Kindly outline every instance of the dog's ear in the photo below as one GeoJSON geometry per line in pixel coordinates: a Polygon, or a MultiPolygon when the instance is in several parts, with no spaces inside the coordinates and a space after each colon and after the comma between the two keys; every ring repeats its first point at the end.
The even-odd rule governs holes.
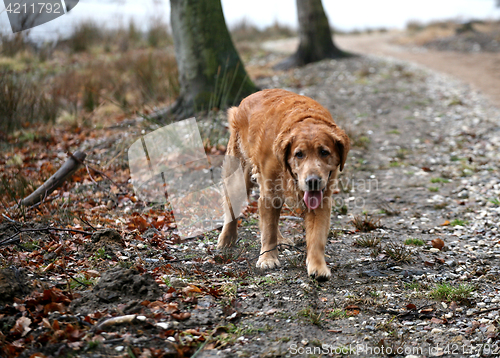
{"type": "Polygon", "coordinates": [[[336,126],[330,128],[330,134],[333,140],[340,159],[339,170],[343,172],[344,164],[345,164],[350,147],[350,141],[348,137],[345,132],[341,129],[336,126]]]}
{"type": "Polygon", "coordinates": [[[291,168],[288,162],[289,154],[290,156],[291,145],[293,140],[293,136],[291,131],[282,131],[278,136],[273,143],[273,151],[278,160],[286,170],[289,170],[293,177],[293,174],[291,168]]]}

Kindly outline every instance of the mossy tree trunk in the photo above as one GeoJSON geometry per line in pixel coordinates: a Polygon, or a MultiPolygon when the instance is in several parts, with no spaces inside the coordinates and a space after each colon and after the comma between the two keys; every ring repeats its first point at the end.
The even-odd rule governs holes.
{"type": "Polygon", "coordinates": [[[333,41],[332,35],[327,16],[326,15],[321,0],[296,0],[299,26],[299,35],[300,43],[298,49],[294,54],[277,65],[276,68],[280,69],[284,69],[301,66],[328,58],[339,58],[348,56],[347,53],[337,48],[333,41]]]}
{"type": "Polygon", "coordinates": [[[171,23],[174,40],[175,52],[179,71],[180,89],[180,95],[170,112],[179,119],[186,118],[196,113],[217,108],[221,109],[239,103],[241,99],[258,90],[246,73],[244,66],[234,46],[225,22],[220,0],[171,0],[171,23]]]}

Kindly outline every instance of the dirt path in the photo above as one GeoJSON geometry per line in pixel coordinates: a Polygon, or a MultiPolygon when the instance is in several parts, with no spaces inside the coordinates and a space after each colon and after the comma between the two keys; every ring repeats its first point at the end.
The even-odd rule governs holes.
{"type": "MultiPolygon", "coordinates": [[[[500,53],[467,53],[436,51],[429,50],[421,47],[409,47],[397,46],[391,42],[401,35],[393,33],[376,34],[336,36],[336,42],[339,47],[347,51],[361,54],[391,57],[420,64],[432,69],[451,75],[471,85],[485,94],[496,106],[500,107],[500,53]]],[[[298,43],[296,39],[284,40],[272,46],[265,44],[266,48],[285,53],[292,52],[296,47],[298,43]]]]}

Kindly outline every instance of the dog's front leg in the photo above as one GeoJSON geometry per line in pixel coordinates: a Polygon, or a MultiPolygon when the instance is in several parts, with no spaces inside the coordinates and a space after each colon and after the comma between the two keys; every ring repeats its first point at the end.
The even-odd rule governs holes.
{"type": "Polygon", "coordinates": [[[306,230],[307,256],[307,266],[308,274],[320,281],[327,280],[331,275],[331,270],[327,267],[324,255],[326,243],[330,225],[330,219],[332,202],[330,197],[324,197],[322,205],[316,209],[308,211],[305,216],[306,230]]]}
{"type": "Polygon", "coordinates": [[[282,201],[281,198],[266,193],[260,197],[258,203],[260,220],[261,240],[261,249],[259,259],[256,266],[263,269],[276,267],[280,265],[278,258],[278,251],[277,247],[278,241],[278,230],[279,217],[282,205],[282,201]]]}

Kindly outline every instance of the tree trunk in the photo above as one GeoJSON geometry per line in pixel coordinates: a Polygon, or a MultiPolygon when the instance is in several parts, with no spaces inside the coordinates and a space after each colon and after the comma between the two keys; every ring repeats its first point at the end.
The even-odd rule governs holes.
{"type": "Polygon", "coordinates": [[[321,0],[296,0],[299,25],[299,35],[300,43],[297,51],[291,56],[274,67],[277,69],[286,69],[301,66],[328,58],[336,58],[347,57],[348,53],[342,51],[336,47],[333,41],[328,19],[324,11],[321,0]]]}
{"type": "Polygon", "coordinates": [[[220,0],[171,0],[171,23],[174,40],[175,52],[179,71],[180,89],[180,95],[170,112],[178,119],[186,118],[202,111],[211,110],[215,108],[220,109],[233,105],[237,105],[241,99],[258,90],[246,73],[244,66],[232,42],[223,14],[220,0]]]}

